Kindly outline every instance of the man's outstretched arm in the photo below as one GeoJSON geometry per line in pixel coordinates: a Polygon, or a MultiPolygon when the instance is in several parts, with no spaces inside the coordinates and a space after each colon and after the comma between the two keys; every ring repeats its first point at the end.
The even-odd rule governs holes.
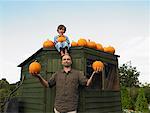
{"type": "Polygon", "coordinates": [[[34,77],[38,78],[41,84],[45,87],[49,87],[49,85],[47,81],[39,74],[32,74],[34,77]]]}
{"type": "Polygon", "coordinates": [[[91,84],[92,80],[93,77],[96,72],[94,71],[91,76],[87,81],[87,82],[86,86],[89,86],[91,84]]]}

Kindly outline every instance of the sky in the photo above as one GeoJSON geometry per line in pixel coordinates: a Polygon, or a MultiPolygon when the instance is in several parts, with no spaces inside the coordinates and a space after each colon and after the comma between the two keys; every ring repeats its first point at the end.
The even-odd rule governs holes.
{"type": "Polygon", "coordinates": [[[43,42],[48,39],[53,40],[53,38],[57,33],[56,29],[59,24],[64,24],[67,28],[65,35],[69,36],[70,41],[76,41],[81,38],[89,39],[100,43],[104,46],[112,45],[116,50],[115,54],[120,55],[119,62],[119,66],[130,61],[132,66],[137,68],[140,73],[139,81],[143,83],[147,82],[150,83],[150,58],[150,18],[150,4],[148,0],[99,0],[95,1],[86,0],[68,1],[62,0],[64,1],[36,0],[19,1],[7,0],[0,0],[0,79],[6,78],[10,84],[20,80],[20,67],[17,66],[42,47],[43,42]]]}

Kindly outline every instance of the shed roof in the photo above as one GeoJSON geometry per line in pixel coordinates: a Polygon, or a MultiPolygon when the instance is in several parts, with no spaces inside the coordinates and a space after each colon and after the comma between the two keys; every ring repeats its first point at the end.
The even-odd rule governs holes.
{"type": "MultiPolygon", "coordinates": [[[[54,48],[41,48],[28,58],[17,66],[17,67],[21,67],[25,65],[27,63],[32,59],[34,59],[32,58],[41,52],[44,51],[57,51],[56,48],[52,47],[54,48]]],[[[91,50],[100,51],[98,50],[86,47],[72,47],[71,46],[70,51],[77,50],[81,50],[82,49],[86,51],[93,49],[91,50]]],[[[100,50],[101,54],[105,54],[112,57],[121,57],[119,55],[115,55],[101,51],[100,50]]]]}

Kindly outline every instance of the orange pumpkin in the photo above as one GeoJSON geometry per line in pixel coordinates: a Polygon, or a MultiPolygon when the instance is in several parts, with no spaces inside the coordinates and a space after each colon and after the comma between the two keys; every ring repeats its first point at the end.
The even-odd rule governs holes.
{"type": "Polygon", "coordinates": [[[71,44],[71,46],[76,47],[74,46],[78,46],[77,42],[74,42],[74,40],[71,44]]]}
{"type": "Polygon", "coordinates": [[[109,47],[104,47],[104,52],[107,52],[113,54],[115,53],[115,48],[111,46],[107,46],[109,47]]]}
{"type": "Polygon", "coordinates": [[[93,41],[88,40],[87,45],[89,48],[94,48],[95,50],[96,46],[96,43],[93,41]]]}
{"type": "Polygon", "coordinates": [[[101,51],[105,51],[104,50],[103,46],[99,43],[96,44],[96,49],[101,51]]]}
{"type": "Polygon", "coordinates": [[[43,43],[43,47],[46,48],[54,47],[54,43],[50,40],[46,39],[48,40],[43,43]]]}
{"type": "Polygon", "coordinates": [[[93,61],[92,67],[94,71],[102,71],[104,67],[104,64],[100,61],[95,61],[94,63],[93,61]]]}
{"type": "Polygon", "coordinates": [[[66,39],[65,36],[62,36],[58,37],[57,41],[59,42],[63,42],[67,40],[66,39]]]}
{"type": "Polygon", "coordinates": [[[79,39],[77,44],[79,45],[77,46],[87,46],[87,41],[85,39],[81,38],[82,39],[79,39]]]}
{"type": "Polygon", "coordinates": [[[40,63],[39,63],[36,61],[32,62],[29,66],[29,73],[32,74],[34,73],[39,74],[41,70],[41,66],[40,63]]]}

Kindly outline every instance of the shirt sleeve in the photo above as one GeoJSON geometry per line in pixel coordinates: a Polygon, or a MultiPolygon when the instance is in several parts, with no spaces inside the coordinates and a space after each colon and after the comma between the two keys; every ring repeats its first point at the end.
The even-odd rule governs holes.
{"type": "Polygon", "coordinates": [[[58,41],[57,40],[58,36],[55,36],[54,39],[54,43],[55,45],[58,41]]]}
{"type": "Polygon", "coordinates": [[[87,84],[87,80],[89,80],[85,77],[87,76],[84,76],[84,72],[80,71],[79,74],[79,84],[85,86],[87,84]]]}
{"type": "Polygon", "coordinates": [[[69,45],[70,43],[69,38],[66,36],[65,35],[66,39],[66,41],[69,45]]]}
{"type": "Polygon", "coordinates": [[[52,75],[48,81],[49,87],[51,87],[55,85],[56,83],[56,73],[52,74],[52,75]]]}

